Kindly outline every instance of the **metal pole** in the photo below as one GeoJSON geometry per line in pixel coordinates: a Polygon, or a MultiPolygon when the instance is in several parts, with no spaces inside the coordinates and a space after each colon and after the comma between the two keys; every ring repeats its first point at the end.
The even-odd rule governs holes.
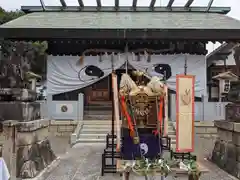
{"type": "Polygon", "coordinates": [[[113,76],[115,72],[114,69],[114,61],[113,63],[114,59],[114,54],[112,54],[111,57],[111,61],[112,71],[111,78],[112,92],[111,90],[112,98],[112,134],[111,132],[112,136],[112,153],[111,151],[112,159],[112,166],[114,163],[114,112],[115,114],[114,107],[114,94],[113,90],[114,92],[113,87],[113,76]]]}
{"type": "Polygon", "coordinates": [[[205,114],[204,116],[205,111],[204,107],[205,109],[205,98],[204,97],[206,96],[202,95],[202,114],[203,117],[202,118],[204,122],[205,118],[205,114]]]}
{"type": "MultiPolygon", "coordinates": [[[[166,118],[164,118],[166,115],[164,110],[164,116],[162,118],[162,123],[161,132],[161,136],[165,135],[164,134],[164,125],[165,127],[164,120],[166,118]]],[[[166,85],[166,71],[164,71],[164,78],[163,76],[164,85],[166,85]]],[[[164,176],[161,176],[161,180],[164,180],[165,179],[164,176]]],[[[163,152],[161,152],[161,159],[163,156],[163,152]]],[[[165,104],[164,102],[163,108],[165,109],[165,104]]],[[[165,98],[167,98],[166,96],[165,98]]]]}
{"type": "Polygon", "coordinates": [[[184,75],[187,75],[187,55],[185,55],[184,69],[184,75]]]}

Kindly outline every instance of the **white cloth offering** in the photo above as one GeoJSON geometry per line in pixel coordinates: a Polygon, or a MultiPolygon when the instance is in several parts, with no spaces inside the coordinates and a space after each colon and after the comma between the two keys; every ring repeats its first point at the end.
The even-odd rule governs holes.
{"type": "Polygon", "coordinates": [[[10,175],[6,164],[3,158],[0,158],[0,179],[3,180],[9,180],[10,179],[10,175]]]}

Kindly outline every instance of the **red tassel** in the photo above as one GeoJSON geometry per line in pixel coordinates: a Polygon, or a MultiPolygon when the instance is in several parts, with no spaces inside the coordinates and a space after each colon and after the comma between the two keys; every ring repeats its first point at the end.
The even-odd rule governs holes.
{"type": "MultiPolygon", "coordinates": [[[[162,97],[160,97],[160,102],[159,109],[158,120],[161,122],[159,123],[161,128],[162,128],[162,126],[163,122],[162,124],[163,116],[163,104],[164,102],[162,97]]],[[[160,131],[161,133],[162,129],[160,129],[160,131]]]]}
{"type": "Polygon", "coordinates": [[[130,130],[130,134],[133,138],[134,134],[134,130],[130,115],[129,114],[127,110],[126,103],[125,105],[125,100],[124,96],[121,96],[121,107],[123,115],[125,116],[128,122],[128,126],[130,130]]]}
{"type": "Polygon", "coordinates": [[[163,113],[163,106],[164,100],[161,96],[160,98],[160,102],[159,106],[158,119],[160,127],[160,132],[158,132],[158,129],[154,130],[152,131],[154,132],[152,132],[155,136],[159,134],[160,135],[162,131],[162,127],[163,113]]]}
{"type": "Polygon", "coordinates": [[[155,130],[153,130],[152,133],[156,136],[159,134],[157,129],[155,130]]]}

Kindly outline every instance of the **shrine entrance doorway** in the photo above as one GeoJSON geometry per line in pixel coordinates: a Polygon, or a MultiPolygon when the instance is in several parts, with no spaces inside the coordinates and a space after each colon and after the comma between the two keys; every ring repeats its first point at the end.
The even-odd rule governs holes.
{"type": "Polygon", "coordinates": [[[87,102],[87,104],[96,104],[111,103],[111,80],[110,76],[108,76],[99,81],[86,88],[85,93],[86,98],[87,102]]]}
{"type": "MultiPolygon", "coordinates": [[[[98,105],[105,104],[111,104],[112,98],[112,82],[111,75],[108,75],[108,76],[97,82],[85,88],[85,93],[84,93],[86,97],[86,101],[88,105],[93,105],[100,104],[98,105]]],[[[116,71],[118,82],[118,86],[120,85],[121,77],[122,74],[127,72],[126,71],[125,69],[117,69],[116,71]]],[[[133,69],[129,69],[127,73],[134,79],[134,78],[132,75],[132,73],[133,69]]]]}

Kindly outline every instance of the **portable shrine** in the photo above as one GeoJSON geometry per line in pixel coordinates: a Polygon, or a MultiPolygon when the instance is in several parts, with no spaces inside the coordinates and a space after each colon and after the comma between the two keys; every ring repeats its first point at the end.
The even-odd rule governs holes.
{"type": "MultiPolygon", "coordinates": [[[[165,93],[164,92],[164,85],[159,78],[155,77],[152,78],[149,83],[145,84],[140,81],[137,81],[138,84],[135,83],[128,74],[123,74],[121,79],[120,86],[119,94],[120,98],[120,104],[122,116],[121,137],[121,154],[123,159],[134,159],[142,157],[153,158],[157,157],[161,153],[162,149],[162,144],[160,136],[163,125],[163,101],[165,93]]],[[[133,72],[139,80],[144,74],[138,71],[133,72]]]]}

